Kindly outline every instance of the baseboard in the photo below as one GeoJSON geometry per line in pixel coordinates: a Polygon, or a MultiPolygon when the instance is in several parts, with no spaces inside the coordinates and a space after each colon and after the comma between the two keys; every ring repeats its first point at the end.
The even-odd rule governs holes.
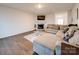
{"type": "Polygon", "coordinates": [[[31,33],[35,31],[35,29],[34,30],[28,31],[27,32],[19,33],[14,35],[8,36],[7,37],[2,37],[2,38],[0,38],[0,39],[5,39],[5,38],[13,37],[14,36],[25,34],[27,35],[28,33],[31,33]],[[27,33],[27,34],[26,33],[27,33]]]}

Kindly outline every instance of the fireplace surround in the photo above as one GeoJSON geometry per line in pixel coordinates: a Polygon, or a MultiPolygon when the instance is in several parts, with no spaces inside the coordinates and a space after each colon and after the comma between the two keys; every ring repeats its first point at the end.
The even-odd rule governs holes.
{"type": "Polygon", "coordinates": [[[36,29],[37,30],[44,30],[44,24],[37,24],[35,25],[36,29]]]}
{"type": "Polygon", "coordinates": [[[46,27],[46,21],[44,20],[45,21],[40,20],[42,21],[37,21],[35,22],[35,26],[34,26],[36,30],[44,30],[46,27]]]}
{"type": "Polygon", "coordinates": [[[40,29],[44,29],[44,24],[37,24],[39,30],[40,29]]]}

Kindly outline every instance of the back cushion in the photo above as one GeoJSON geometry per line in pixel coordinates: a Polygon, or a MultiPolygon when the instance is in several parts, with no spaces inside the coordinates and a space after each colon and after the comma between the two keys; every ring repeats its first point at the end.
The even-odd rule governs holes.
{"type": "Polygon", "coordinates": [[[60,30],[65,30],[63,29],[69,26],[65,25],[60,25],[60,30]]]}
{"type": "Polygon", "coordinates": [[[47,26],[48,29],[52,29],[59,30],[59,25],[49,24],[47,26]]]}

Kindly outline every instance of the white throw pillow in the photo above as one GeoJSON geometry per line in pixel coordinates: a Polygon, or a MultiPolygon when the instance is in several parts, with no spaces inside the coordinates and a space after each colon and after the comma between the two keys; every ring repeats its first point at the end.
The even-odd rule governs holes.
{"type": "Polygon", "coordinates": [[[69,43],[75,45],[79,45],[79,30],[77,31],[76,31],[73,37],[69,39],[69,43]]]}
{"type": "Polygon", "coordinates": [[[63,31],[58,31],[56,34],[56,36],[60,38],[62,41],[64,37],[64,35],[63,31]]]}

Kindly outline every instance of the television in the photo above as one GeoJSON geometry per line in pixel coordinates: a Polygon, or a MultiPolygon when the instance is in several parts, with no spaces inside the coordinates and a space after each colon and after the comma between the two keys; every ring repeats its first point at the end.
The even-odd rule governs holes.
{"type": "Polygon", "coordinates": [[[37,20],[45,20],[45,16],[43,15],[38,15],[37,18],[37,20]]]}

